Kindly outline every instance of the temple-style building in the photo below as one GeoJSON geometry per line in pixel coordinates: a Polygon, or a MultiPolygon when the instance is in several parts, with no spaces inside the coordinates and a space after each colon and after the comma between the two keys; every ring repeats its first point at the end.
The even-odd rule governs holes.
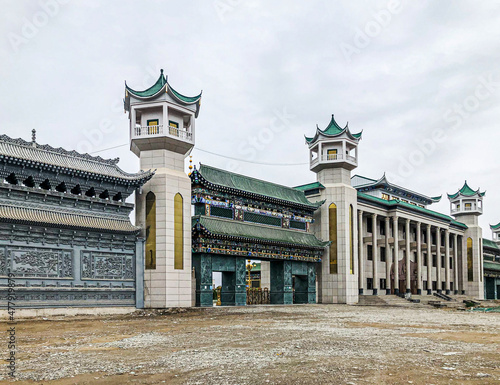
{"type": "Polygon", "coordinates": [[[241,305],[258,303],[258,296],[246,286],[259,287],[265,291],[266,303],[279,304],[343,303],[356,304],[362,296],[412,295],[417,296],[464,296],[477,299],[498,299],[500,295],[500,224],[491,225],[492,239],[485,239],[477,220],[483,212],[484,191],[471,188],[468,181],[453,194],[447,194],[451,210],[447,215],[431,209],[443,196],[430,196],[392,183],[385,175],[375,178],[351,174],[358,166],[362,131],[339,125],[333,115],[325,128],[315,127],[314,136],[304,138],[310,154],[310,168],[316,179],[301,186],[289,187],[216,168],[205,164],[186,173],[185,160],[195,146],[195,122],[200,112],[201,94],[189,97],[173,89],[162,70],[158,79],[149,89],[139,91],[125,84],[124,108],[129,118],[130,150],[140,158],[140,172],[128,173],[117,167],[118,159],[106,159],[37,143],[34,131],[32,142],[0,135],[0,297],[7,298],[8,274],[14,278],[18,307],[108,307],[151,308],[213,306],[214,272],[222,273],[222,286],[218,299],[221,305],[241,305]],[[135,226],[129,218],[134,206],[124,201],[135,192],[135,226]],[[259,262],[259,273],[251,278],[252,261],[259,262]]]}
{"type": "Polygon", "coordinates": [[[0,194],[0,297],[7,298],[7,275],[11,273],[15,286],[15,307],[57,307],[122,306],[143,307],[143,243],[139,236],[140,229],[130,222],[129,215],[134,206],[124,201],[153,176],[153,172],[126,173],[117,166],[118,159],[105,159],[49,146],[38,144],[33,130],[32,142],[0,135],[0,194]]]}

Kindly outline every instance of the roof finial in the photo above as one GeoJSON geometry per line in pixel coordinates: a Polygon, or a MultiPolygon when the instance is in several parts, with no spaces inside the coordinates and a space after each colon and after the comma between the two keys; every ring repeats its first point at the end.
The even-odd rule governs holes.
{"type": "Polygon", "coordinates": [[[162,76],[163,74],[163,69],[160,69],[162,76]]]}
{"type": "Polygon", "coordinates": [[[190,163],[189,166],[189,174],[187,175],[191,175],[193,167],[192,164],[192,155],[188,156],[190,157],[189,162],[190,163]]]}
{"type": "Polygon", "coordinates": [[[32,129],[32,143],[35,144],[36,142],[36,130],[34,129],[32,129]]]}

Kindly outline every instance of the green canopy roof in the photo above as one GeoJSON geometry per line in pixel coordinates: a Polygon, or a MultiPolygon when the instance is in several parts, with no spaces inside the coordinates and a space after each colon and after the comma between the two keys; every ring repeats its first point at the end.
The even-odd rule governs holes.
{"type": "Polygon", "coordinates": [[[483,264],[484,269],[487,270],[497,271],[500,272],[500,263],[490,262],[486,262],[486,260],[483,264]]]}
{"type": "Polygon", "coordinates": [[[335,137],[340,135],[346,133],[351,139],[360,140],[362,136],[362,131],[358,133],[354,134],[351,133],[348,126],[348,122],[344,128],[340,127],[334,118],[333,113],[331,119],[327,127],[322,131],[317,124],[316,128],[316,132],[314,137],[305,137],[307,143],[315,142],[319,135],[322,135],[328,137],[335,137]]]}
{"type": "Polygon", "coordinates": [[[494,241],[486,239],[483,238],[483,246],[485,246],[496,249],[500,249],[496,243],[494,241]]]}
{"type": "Polygon", "coordinates": [[[308,200],[303,192],[293,188],[273,183],[227,171],[213,167],[201,164],[199,171],[195,169],[191,176],[192,178],[196,178],[198,172],[204,180],[213,184],[237,190],[243,195],[256,194],[265,197],[269,197],[280,200],[307,207],[314,210],[322,204],[320,203],[313,203],[308,200]]]}
{"type": "Polygon", "coordinates": [[[305,191],[313,189],[324,189],[325,187],[319,182],[315,182],[311,183],[294,187],[296,189],[300,191],[305,191]]]}
{"type": "Polygon", "coordinates": [[[467,228],[468,227],[464,224],[455,220],[451,217],[441,213],[434,211],[418,206],[407,203],[397,199],[387,200],[366,194],[362,193],[358,191],[357,196],[366,200],[378,203],[385,205],[383,206],[395,207],[399,206],[408,208],[414,211],[420,212],[446,221],[456,226],[463,228],[467,228]]]}
{"type": "Polygon", "coordinates": [[[485,195],[485,192],[480,192],[480,189],[474,190],[470,188],[466,180],[463,186],[457,193],[453,194],[448,194],[449,199],[454,199],[461,195],[466,197],[470,197],[476,195],[476,194],[482,197],[483,196],[485,195]]]}
{"type": "Polygon", "coordinates": [[[198,224],[211,234],[239,238],[244,238],[265,243],[275,242],[309,248],[323,248],[329,245],[330,242],[324,242],[316,238],[314,234],[296,230],[290,230],[277,227],[225,219],[199,215],[192,218],[192,225],[194,229],[198,224]]]}
{"type": "Polygon", "coordinates": [[[498,224],[494,225],[490,225],[490,228],[493,230],[499,229],[500,227],[500,221],[498,224]]]}

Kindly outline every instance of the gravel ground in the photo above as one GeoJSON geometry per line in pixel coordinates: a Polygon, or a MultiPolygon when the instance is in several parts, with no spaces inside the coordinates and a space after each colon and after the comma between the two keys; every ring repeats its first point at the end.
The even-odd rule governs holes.
{"type": "MultiPolygon", "coordinates": [[[[180,310],[163,314],[144,312],[125,316],[93,317],[73,317],[20,321],[15,329],[18,341],[17,384],[45,383],[50,384],[242,384],[500,384],[500,313],[475,313],[426,308],[368,307],[340,305],[295,305],[180,310]]],[[[2,370],[0,380],[11,382],[2,370]]]]}

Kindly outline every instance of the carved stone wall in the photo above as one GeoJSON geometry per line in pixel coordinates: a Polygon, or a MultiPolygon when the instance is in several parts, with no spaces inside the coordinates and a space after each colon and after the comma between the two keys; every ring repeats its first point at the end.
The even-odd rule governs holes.
{"type": "Polygon", "coordinates": [[[81,251],[81,275],[82,279],[128,279],[130,280],[134,279],[133,256],[124,254],[112,253],[107,253],[91,251],[81,251]]]}

